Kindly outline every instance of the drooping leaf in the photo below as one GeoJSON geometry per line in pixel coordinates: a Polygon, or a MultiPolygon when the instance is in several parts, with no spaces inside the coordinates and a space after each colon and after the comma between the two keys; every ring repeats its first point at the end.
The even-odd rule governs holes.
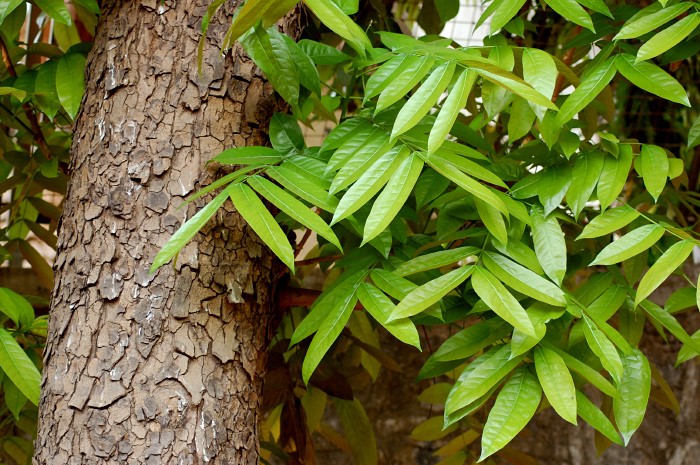
{"type": "Polygon", "coordinates": [[[405,203],[421,173],[424,163],[418,156],[412,154],[406,158],[391,177],[373,205],[365,224],[362,243],[364,244],[376,237],[388,227],[405,203]]]}
{"type": "Polygon", "coordinates": [[[578,87],[570,94],[562,105],[559,112],[556,117],[555,124],[559,126],[563,126],[597,97],[601,92],[609,83],[616,73],[615,60],[610,58],[599,64],[584,77],[578,87]]]}
{"type": "Polygon", "coordinates": [[[596,187],[598,181],[603,167],[604,157],[602,152],[596,151],[583,153],[576,157],[576,161],[572,171],[572,181],[566,195],[568,203],[574,215],[576,219],[589,200],[596,187]]]}
{"type": "Polygon", "coordinates": [[[157,254],[150,269],[151,273],[172,259],[202,228],[216,212],[228,197],[228,193],[226,189],[213,199],[191,218],[184,223],[173,235],[157,254]]]}
{"type": "Polygon", "coordinates": [[[490,24],[490,33],[493,35],[506,25],[518,12],[526,2],[525,0],[494,0],[483,13],[476,26],[475,29],[479,27],[479,23],[483,22],[491,14],[493,14],[490,24]]]}
{"type": "Polygon", "coordinates": [[[474,204],[477,210],[480,219],[489,232],[497,240],[502,243],[508,243],[508,231],[503,217],[499,210],[489,204],[484,202],[478,198],[474,198],[474,204]]]}
{"type": "Polygon", "coordinates": [[[583,330],[586,341],[593,352],[600,360],[602,365],[611,375],[618,385],[623,376],[623,367],[620,356],[615,347],[600,329],[596,325],[592,320],[584,315],[583,322],[583,330]]]}
{"type": "Polygon", "coordinates": [[[657,66],[649,62],[644,61],[636,62],[635,57],[629,54],[620,54],[615,59],[615,64],[618,70],[621,74],[635,85],[640,88],[668,100],[690,106],[687,94],[682,85],[673,77],[657,66]]]}
{"type": "Polygon", "coordinates": [[[75,119],[81,103],[84,91],[84,73],[86,60],[83,55],[76,53],[69,53],[60,58],[58,63],[56,73],[56,90],[59,100],[66,111],[71,118],[75,119]]]}
{"type": "Polygon", "coordinates": [[[295,171],[285,166],[276,166],[266,170],[266,174],[268,175],[287,189],[313,205],[330,212],[334,212],[338,204],[337,198],[329,194],[324,187],[313,179],[302,175],[295,171]]]}
{"type": "Polygon", "coordinates": [[[504,447],[523,429],[534,415],[541,401],[542,389],[536,377],[525,365],[517,369],[513,375],[505,384],[497,397],[486,422],[482,436],[482,449],[479,461],[483,460],[504,447]]]}
{"type": "Polygon", "coordinates": [[[358,54],[363,55],[372,49],[371,43],[364,31],[353,21],[331,0],[304,0],[304,2],[311,10],[327,27],[346,40],[351,47],[356,50],[358,54]]]}
{"type": "Polygon", "coordinates": [[[40,9],[57,22],[70,26],[72,23],[71,15],[63,1],[59,0],[32,0],[40,9]]]}
{"type": "Polygon", "coordinates": [[[396,117],[392,131],[391,137],[394,138],[410,129],[416,125],[436,103],[441,94],[445,91],[455,71],[455,62],[449,61],[435,69],[420,87],[409,99],[401,109],[396,117]]]}
{"type": "Polygon", "coordinates": [[[394,310],[395,306],[391,300],[383,293],[373,285],[364,282],[357,290],[357,294],[361,303],[377,322],[398,339],[405,343],[420,349],[420,341],[416,327],[411,320],[407,318],[395,320],[391,322],[387,322],[388,318],[394,310]]]}
{"type": "Polygon", "coordinates": [[[624,440],[624,444],[627,445],[633,434],[641,424],[645,414],[651,387],[651,373],[649,363],[644,354],[634,348],[634,352],[622,357],[623,370],[621,379],[618,388],[619,395],[613,399],[613,409],[616,423],[624,440]]]}
{"type": "Polygon", "coordinates": [[[615,387],[604,377],[596,370],[577,359],[566,352],[552,345],[543,342],[543,346],[557,353],[564,361],[569,368],[585,378],[589,382],[602,392],[611,397],[615,397],[617,394],[615,387]]]}
{"type": "Polygon", "coordinates": [[[390,321],[415,315],[421,312],[437,302],[444,296],[453,290],[472,275],[475,267],[472,265],[466,265],[456,269],[440,277],[426,283],[416,288],[403,298],[389,318],[390,321]]]}
{"type": "Polygon", "coordinates": [[[254,176],[248,178],[246,182],[252,187],[261,195],[281,210],[297,221],[326,239],[333,244],[340,250],[343,249],[338,239],[330,227],[317,215],[309,210],[307,206],[268,180],[260,176],[254,176]]]}
{"type": "Polygon", "coordinates": [[[307,39],[301,39],[298,43],[306,55],[310,57],[317,65],[334,65],[350,61],[351,57],[336,48],[326,44],[307,39]]]}
{"type": "Polygon", "coordinates": [[[540,263],[547,276],[556,283],[561,284],[566,273],[567,263],[567,258],[566,245],[562,231],[558,221],[553,215],[544,216],[543,210],[536,206],[531,209],[532,225],[532,230],[535,252],[540,263]]]}
{"type": "Polygon", "coordinates": [[[555,88],[558,72],[553,58],[547,53],[541,50],[534,48],[524,48],[522,56],[523,76],[525,81],[531,85],[539,92],[546,97],[551,98],[555,88]]]}
{"type": "Polygon", "coordinates": [[[475,81],[477,76],[473,70],[467,69],[463,69],[460,73],[454,85],[442,105],[428,138],[428,154],[434,153],[441,145],[451,130],[461,110],[465,107],[467,99],[475,81]]]}
{"type": "Polygon", "coordinates": [[[445,362],[455,360],[462,360],[475,354],[489,345],[507,336],[510,331],[510,326],[502,320],[498,318],[491,318],[486,320],[479,322],[460,331],[446,340],[437,350],[433,356],[436,360],[445,362]]]}
{"type": "Polygon", "coordinates": [[[645,186],[656,202],[661,194],[666,184],[669,172],[669,168],[668,157],[664,149],[656,145],[644,144],[641,151],[641,159],[642,175],[645,186]]]}
{"type": "Polygon", "coordinates": [[[376,440],[374,436],[374,429],[359,399],[349,400],[345,400],[334,398],[333,402],[344,432],[344,436],[350,447],[355,465],[377,465],[378,461],[378,457],[376,440]]]}
{"type": "Polygon", "coordinates": [[[387,153],[391,150],[395,142],[391,140],[385,132],[381,132],[375,137],[369,140],[337,166],[340,168],[333,178],[329,192],[331,196],[346,188],[358,179],[379,160],[387,153]]]}
{"type": "Polygon", "coordinates": [[[579,391],[576,391],[577,409],[578,415],[585,421],[611,441],[619,445],[624,445],[620,439],[619,434],[612,423],[604,413],[583,394],[579,391]]]}
{"type": "Polygon", "coordinates": [[[548,400],[557,413],[564,419],[575,425],[577,424],[576,417],[577,407],[575,389],[573,379],[563,359],[555,352],[543,347],[537,347],[534,352],[535,365],[537,376],[548,400]]]}
{"type": "Polygon", "coordinates": [[[638,228],[626,234],[605,247],[596,257],[590,265],[609,265],[618,263],[642,252],[650,247],[657,242],[663,235],[665,231],[664,227],[654,224],[650,224],[638,228]]]}
{"type": "Polygon", "coordinates": [[[29,401],[37,406],[39,402],[41,375],[36,367],[11,334],[4,329],[0,328],[0,368],[29,401]]]}
{"type": "Polygon", "coordinates": [[[474,369],[466,368],[452,389],[445,404],[445,410],[446,416],[467,406],[478,399],[496,385],[521,362],[522,356],[511,358],[509,345],[505,345],[497,349],[493,349],[470,364],[476,366],[474,369]],[[476,365],[477,360],[481,362],[476,365]]]}
{"type": "Polygon", "coordinates": [[[5,403],[17,422],[20,418],[20,414],[28,399],[10,379],[9,377],[4,377],[2,384],[4,392],[4,397],[5,403]]]}
{"type": "Polygon", "coordinates": [[[536,337],[535,328],[527,313],[520,304],[498,279],[483,267],[476,267],[471,281],[475,292],[487,305],[491,309],[502,318],[513,326],[529,336],[536,337]]]}
{"type": "Polygon", "coordinates": [[[0,2],[0,25],[2,24],[9,14],[13,12],[18,6],[24,3],[24,0],[4,0],[0,2]]]}
{"type": "Polygon", "coordinates": [[[8,288],[0,287],[0,311],[10,318],[16,325],[24,327],[30,327],[35,317],[34,310],[29,302],[25,298],[8,288]]]}
{"type": "Polygon", "coordinates": [[[549,0],[548,5],[567,20],[586,28],[595,33],[595,31],[591,17],[588,14],[575,0],[549,0]]]}
{"type": "Polygon", "coordinates": [[[287,237],[273,217],[262,202],[251,188],[241,183],[237,183],[229,187],[225,190],[228,194],[237,210],[259,237],[292,272],[294,272],[294,251],[287,237]]]}
{"type": "Polygon", "coordinates": [[[597,189],[597,195],[601,205],[601,211],[607,209],[622,192],[629,174],[633,159],[633,154],[631,146],[627,144],[620,144],[617,158],[606,154],[597,189]]]}
{"type": "Polygon", "coordinates": [[[375,112],[379,112],[395,103],[402,98],[422,80],[432,68],[434,60],[431,56],[423,56],[415,67],[403,70],[403,72],[394,78],[384,89],[379,96],[375,112]]]}

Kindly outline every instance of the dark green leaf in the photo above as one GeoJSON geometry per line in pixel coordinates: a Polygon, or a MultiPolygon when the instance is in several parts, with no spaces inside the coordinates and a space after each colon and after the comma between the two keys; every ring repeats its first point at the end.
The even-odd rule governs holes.
{"type": "Polygon", "coordinates": [[[63,56],[58,63],[56,73],[56,90],[59,100],[66,111],[71,118],[74,120],[78,112],[84,91],[84,73],[86,60],[83,55],[75,53],[70,53],[63,56]]]}
{"type": "Polygon", "coordinates": [[[665,231],[663,227],[655,224],[650,224],[638,228],[630,232],[608,245],[599,253],[591,264],[610,265],[623,261],[644,251],[656,243],[663,235],[665,231]]]}
{"type": "Polygon", "coordinates": [[[39,371],[11,334],[4,329],[0,328],[0,368],[5,374],[23,394],[36,406],[39,402],[41,377],[39,371]]]}
{"type": "Polygon", "coordinates": [[[645,356],[635,348],[633,353],[622,357],[623,368],[622,377],[618,387],[619,395],[613,399],[613,408],[615,419],[626,446],[631,437],[640,425],[645,415],[651,387],[651,373],[649,363],[645,356]]]}

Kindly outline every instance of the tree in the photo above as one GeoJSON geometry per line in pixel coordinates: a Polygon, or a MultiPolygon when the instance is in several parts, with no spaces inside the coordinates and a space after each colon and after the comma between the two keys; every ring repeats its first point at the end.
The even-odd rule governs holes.
{"type": "MultiPolygon", "coordinates": [[[[453,447],[448,461],[507,456],[506,444],[547,404],[571,424],[580,417],[611,442],[627,443],[642,421],[650,393],[652,370],[639,345],[645,320],[682,342],[679,362],[696,356],[700,348],[673,315],[697,305],[696,286],[684,287],[661,307],[646,298],[688,259],[697,242],[697,176],[684,168],[695,166],[698,123],[692,126],[686,147],[674,154],[651,141],[630,139],[614,109],[626,81],[657,96],[689,106],[697,88],[684,89],[671,74],[697,60],[692,40],[700,18],[692,3],[654,4],[646,8],[590,2],[550,2],[545,6],[494,0],[483,14],[492,34],[484,47],[461,48],[435,35],[417,40],[397,32],[399,22],[385,5],[308,0],[307,38],[297,43],[294,15],[273,26],[294,4],[248,0],[236,14],[224,2],[128,5],[116,2],[102,4],[101,31],[87,62],[86,95],[78,112],[84,49],[77,45],[55,60],[39,64],[31,87],[14,74],[3,92],[11,117],[26,119],[7,146],[25,147],[33,164],[19,166],[31,175],[15,205],[44,204],[26,199],[37,171],[61,163],[32,110],[47,113],[46,93],[62,104],[60,118],[77,116],[70,167],[71,185],[64,210],[48,339],[36,463],[97,461],[254,463],[257,459],[257,425],[266,350],[279,315],[270,311],[273,293],[286,312],[273,339],[263,437],[280,444],[266,447],[296,464],[314,461],[310,437],[331,397],[351,451],[359,463],[375,463],[376,449],[362,404],[352,396],[354,387],[397,363],[378,348],[377,331],[382,327],[404,343],[420,347],[419,326],[459,330],[432,351],[419,376],[438,381],[422,395],[445,409],[416,428],[416,437],[466,444],[481,436],[481,448],[453,447]],[[340,118],[320,147],[307,147],[297,122],[340,118]],[[268,86],[235,44],[237,38],[293,112],[291,117],[263,90],[268,86]],[[308,268],[322,265],[323,293],[299,291],[308,268]],[[319,244],[304,261],[298,255],[312,230],[319,236],[319,244]],[[260,240],[296,274],[287,287],[277,262],[260,240]],[[307,229],[297,247],[289,243],[289,230],[307,229]],[[180,209],[184,197],[222,175],[180,209]],[[55,66],[55,88],[39,78],[55,66]],[[219,48],[232,49],[232,58],[219,59],[219,48]],[[232,203],[255,233],[233,214],[232,203]],[[272,148],[264,147],[268,122],[272,148]],[[217,153],[210,171],[203,161],[217,153]]],[[[418,21],[430,33],[457,12],[450,1],[423,4],[418,21]]],[[[5,368],[14,357],[0,357],[0,366],[20,392],[23,376],[5,368]]],[[[35,323],[9,315],[16,338],[35,323]]],[[[7,236],[29,257],[22,230],[7,236]]],[[[53,17],[71,22],[63,3],[57,10],[41,6],[53,17]]],[[[36,214],[26,210],[12,218],[35,224],[36,214]]],[[[18,2],[4,7],[0,22],[16,14],[18,2]]],[[[673,114],[687,122],[697,116],[687,109],[673,114]]],[[[95,14],[95,3],[76,3],[95,14]]]]}

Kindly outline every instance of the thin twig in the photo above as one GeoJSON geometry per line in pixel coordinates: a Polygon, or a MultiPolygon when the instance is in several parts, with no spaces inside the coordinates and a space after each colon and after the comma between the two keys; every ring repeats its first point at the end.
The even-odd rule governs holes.
{"type": "Polygon", "coordinates": [[[308,259],[297,261],[295,261],[295,266],[307,266],[314,265],[318,263],[326,262],[331,261],[336,261],[344,256],[339,254],[337,255],[325,256],[308,259]]]}

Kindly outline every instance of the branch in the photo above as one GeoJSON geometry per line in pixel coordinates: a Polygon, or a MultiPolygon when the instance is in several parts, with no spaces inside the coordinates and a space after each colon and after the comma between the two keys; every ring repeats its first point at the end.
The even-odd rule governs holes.
{"type": "MultiPolygon", "coordinates": [[[[31,126],[31,132],[34,136],[34,140],[41,151],[48,160],[51,160],[52,156],[40,127],[37,117],[29,103],[25,101],[22,106],[31,126]]],[[[0,35],[0,49],[5,67],[6,67],[10,76],[16,78],[17,74],[12,62],[9,52],[5,43],[0,35]]]]}
{"type": "MultiPolygon", "coordinates": [[[[277,292],[277,307],[281,309],[285,309],[293,307],[310,307],[322,293],[322,291],[308,289],[284,287],[277,292]]],[[[356,310],[365,309],[358,301],[354,308],[356,310]]]]}

